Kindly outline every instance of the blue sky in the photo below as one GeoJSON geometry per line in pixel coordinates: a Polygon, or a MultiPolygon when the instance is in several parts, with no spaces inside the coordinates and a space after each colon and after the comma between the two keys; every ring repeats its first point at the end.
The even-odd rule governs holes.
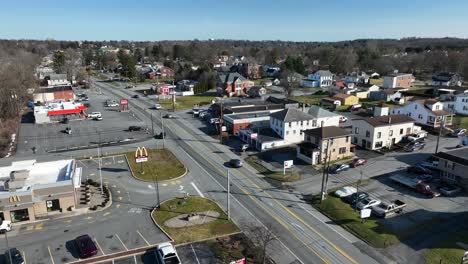
{"type": "Polygon", "coordinates": [[[124,0],[82,0],[78,1],[66,0],[58,1],[46,0],[36,1],[30,0],[12,1],[4,0],[0,5],[0,38],[17,39],[27,38],[31,39],[86,40],[182,40],[217,38],[261,40],[329,41],[363,38],[398,38],[415,36],[420,37],[468,37],[468,0],[437,1],[433,0],[394,0],[390,1],[350,0],[269,0],[239,0],[235,1],[209,0],[140,0],[136,1],[124,0]]]}

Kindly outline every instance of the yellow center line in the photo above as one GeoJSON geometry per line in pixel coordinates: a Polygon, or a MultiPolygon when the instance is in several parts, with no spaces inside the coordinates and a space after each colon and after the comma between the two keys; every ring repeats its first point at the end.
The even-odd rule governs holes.
{"type": "Polygon", "coordinates": [[[106,255],[102,249],[96,238],[94,236],[94,242],[95,240],[97,247],[98,245],[99,250],[101,251],[104,256],[106,255]]]}
{"type": "Polygon", "coordinates": [[[124,247],[127,252],[128,250],[128,249],[121,239],[118,235],[119,234],[115,234],[119,241],[121,242],[124,247]]]}
{"type": "Polygon", "coordinates": [[[51,251],[50,247],[48,245],[48,250],[51,260],[52,264],[55,264],[51,251]]]}
{"type": "Polygon", "coordinates": [[[151,245],[139,231],[140,230],[136,230],[137,232],[146,243],[149,247],[151,245]]]}

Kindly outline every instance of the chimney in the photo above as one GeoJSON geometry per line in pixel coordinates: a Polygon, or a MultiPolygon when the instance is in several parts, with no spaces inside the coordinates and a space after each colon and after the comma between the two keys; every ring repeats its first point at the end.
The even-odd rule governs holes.
{"type": "Polygon", "coordinates": [[[391,117],[389,115],[388,120],[388,124],[391,124],[391,117]]]}

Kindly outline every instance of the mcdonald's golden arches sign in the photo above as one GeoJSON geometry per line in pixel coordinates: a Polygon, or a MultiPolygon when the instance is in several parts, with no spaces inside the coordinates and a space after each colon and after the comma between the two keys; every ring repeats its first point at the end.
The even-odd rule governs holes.
{"type": "Polygon", "coordinates": [[[136,163],[148,162],[148,157],[149,156],[147,151],[145,147],[138,147],[135,152],[135,159],[136,163]]]}

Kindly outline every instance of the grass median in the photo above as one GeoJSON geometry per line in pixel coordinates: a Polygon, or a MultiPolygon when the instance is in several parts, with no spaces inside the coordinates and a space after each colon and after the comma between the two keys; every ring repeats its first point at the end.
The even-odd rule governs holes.
{"type": "MultiPolygon", "coordinates": [[[[216,97],[213,96],[205,95],[195,95],[191,96],[182,96],[176,97],[176,110],[181,110],[192,109],[194,104],[198,104],[200,106],[211,104],[212,100],[216,97]]],[[[172,100],[170,99],[162,99],[157,102],[164,106],[164,108],[168,109],[172,109],[172,100]]]]}
{"type": "Polygon", "coordinates": [[[190,197],[186,199],[180,198],[173,199],[161,204],[160,208],[153,212],[153,216],[157,223],[175,240],[176,244],[202,240],[234,233],[239,232],[239,228],[231,221],[227,219],[227,215],[223,211],[216,203],[208,199],[199,197],[190,197]],[[205,211],[214,211],[219,213],[219,217],[215,220],[203,224],[177,228],[172,228],[165,225],[166,221],[180,215],[201,212],[205,211]]]}
{"type": "Polygon", "coordinates": [[[254,168],[266,177],[270,179],[282,182],[292,182],[300,180],[300,174],[296,171],[291,171],[289,168],[285,175],[283,172],[272,171],[268,169],[259,163],[258,162],[258,157],[256,156],[250,156],[245,159],[245,160],[248,164],[254,168]]]}
{"type": "Polygon", "coordinates": [[[447,240],[443,241],[434,247],[428,250],[424,253],[424,257],[426,264],[454,263],[460,263],[463,255],[466,250],[462,248],[461,243],[468,244],[468,230],[460,233],[456,233],[447,240]]]}
{"type": "Polygon", "coordinates": [[[148,149],[148,161],[143,163],[136,163],[135,158],[135,152],[129,152],[125,153],[129,162],[131,168],[135,177],[141,180],[146,181],[152,181],[156,180],[156,175],[158,181],[170,180],[182,176],[186,172],[186,168],[175,156],[172,152],[166,149],[148,149]]]}

